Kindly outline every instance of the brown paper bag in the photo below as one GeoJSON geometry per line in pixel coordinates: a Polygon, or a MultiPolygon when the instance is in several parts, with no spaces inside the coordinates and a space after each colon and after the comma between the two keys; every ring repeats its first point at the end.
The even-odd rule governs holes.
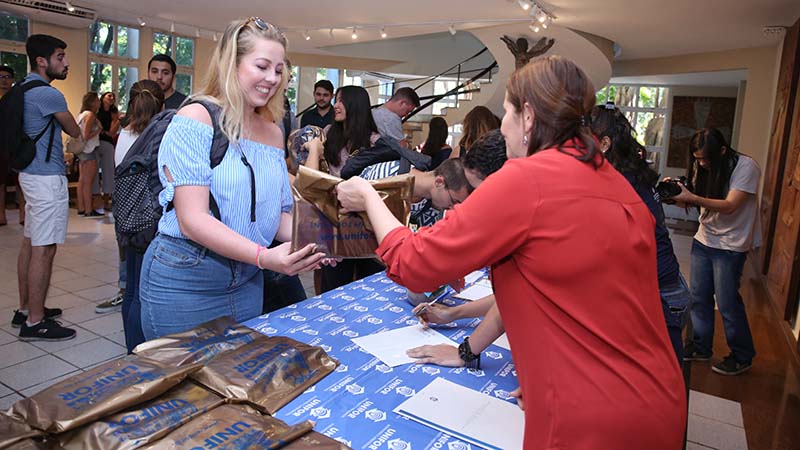
{"type": "Polygon", "coordinates": [[[61,445],[68,450],[131,450],[156,441],[196,417],[224,403],[224,399],[206,389],[187,380],[156,399],[109,416],[78,429],[58,436],[61,445]]]}
{"type": "Polygon", "coordinates": [[[1,447],[5,450],[63,450],[63,449],[54,438],[29,438],[17,442],[7,447],[1,447]]]}
{"type": "Polygon", "coordinates": [[[308,420],[292,426],[286,424],[278,419],[268,416],[250,414],[232,405],[222,405],[196,418],[187,424],[179,428],[151,446],[146,448],[154,450],[168,450],[202,448],[235,448],[239,450],[275,449],[283,447],[288,443],[294,441],[310,431],[314,424],[308,420]]]}
{"type": "Polygon", "coordinates": [[[212,360],[198,372],[192,374],[192,379],[228,398],[239,401],[247,401],[260,411],[273,414],[308,388],[335,370],[339,363],[326,354],[324,350],[284,337],[270,337],[259,335],[254,341],[235,350],[221,354],[212,360]]]}
{"type": "Polygon", "coordinates": [[[206,362],[221,353],[232,350],[251,342],[258,333],[251,329],[235,322],[230,317],[223,317],[208,322],[188,331],[169,335],[140,344],[133,351],[139,356],[171,366],[179,366],[201,362],[206,362]]]}
{"type": "MultiPolygon", "coordinates": [[[[335,187],[342,179],[301,165],[293,188],[294,196],[292,250],[296,251],[311,243],[316,244],[318,251],[332,257],[351,258],[374,258],[378,244],[366,213],[352,214],[339,214],[340,205],[336,197],[335,187]]],[[[414,177],[407,174],[370,182],[379,193],[392,214],[407,227],[410,215],[411,200],[413,196],[414,177]]]]}
{"type": "Polygon", "coordinates": [[[199,369],[202,365],[191,365],[178,368],[166,367],[154,362],[131,355],[101,365],[60,382],[28,398],[20,400],[11,407],[9,414],[35,428],[52,433],[63,432],[73,429],[102,417],[156,397],[178,384],[190,373],[199,369]]]}
{"type": "Polygon", "coordinates": [[[4,449],[13,444],[31,437],[39,436],[43,434],[42,432],[33,429],[25,423],[3,413],[0,413],[0,449],[4,449]]]}

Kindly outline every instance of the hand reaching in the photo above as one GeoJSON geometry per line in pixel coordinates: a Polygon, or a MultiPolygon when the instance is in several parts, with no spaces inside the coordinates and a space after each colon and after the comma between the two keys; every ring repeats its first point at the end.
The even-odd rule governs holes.
{"type": "Polygon", "coordinates": [[[410,349],[406,352],[408,356],[417,359],[416,364],[422,364],[428,363],[450,367],[460,367],[464,365],[464,361],[459,357],[458,347],[447,344],[440,344],[436,345],[426,345],[410,349]]]}

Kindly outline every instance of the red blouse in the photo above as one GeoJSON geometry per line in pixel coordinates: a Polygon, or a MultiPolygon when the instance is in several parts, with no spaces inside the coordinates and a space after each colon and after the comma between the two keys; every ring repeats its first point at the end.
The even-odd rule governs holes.
{"type": "Polygon", "coordinates": [[[686,402],[683,379],[667,334],[658,290],[653,216],[627,181],[607,163],[596,169],[552,148],[526,158],[511,160],[441,221],[414,234],[406,228],[396,228],[385,237],[378,250],[390,278],[416,292],[428,291],[479,268],[491,264],[496,301],[510,342],[525,405],[525,449],[625,449],[672,450],[681,448],[686,418],[686,402]]]}

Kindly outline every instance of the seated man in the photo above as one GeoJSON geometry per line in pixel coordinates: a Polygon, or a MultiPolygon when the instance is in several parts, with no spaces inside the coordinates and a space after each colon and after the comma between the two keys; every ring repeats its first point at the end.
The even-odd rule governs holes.
{"type": "MultiPolygon", "coordinates": [[[[442,211],[450,209],[456,204],[464,201],[472,189],[465,175],[463,164],[459,159],[451,159],[444,162],[433,171],[425,172],[412,168],[410,172],[415,177],[414,196],[412,200],[410,225],[413,229],[431,225],[442,217],[442,211]]],[[[375,180],[397,175],[400,161],[390,161],[373,165],[368,167],[362,172],[361,177],[368,180],[375,180]]]]}

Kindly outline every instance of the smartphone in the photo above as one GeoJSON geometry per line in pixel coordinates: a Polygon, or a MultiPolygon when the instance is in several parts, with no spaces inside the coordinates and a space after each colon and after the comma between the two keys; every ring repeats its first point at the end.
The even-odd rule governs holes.
{"type": "Polygon", "coordinates": [[[448,285],[442,285],[436,290],[432,292],[426,292],[425,294],[429,302],[433,301],[444,296],[448,293],[448,285]]]}

